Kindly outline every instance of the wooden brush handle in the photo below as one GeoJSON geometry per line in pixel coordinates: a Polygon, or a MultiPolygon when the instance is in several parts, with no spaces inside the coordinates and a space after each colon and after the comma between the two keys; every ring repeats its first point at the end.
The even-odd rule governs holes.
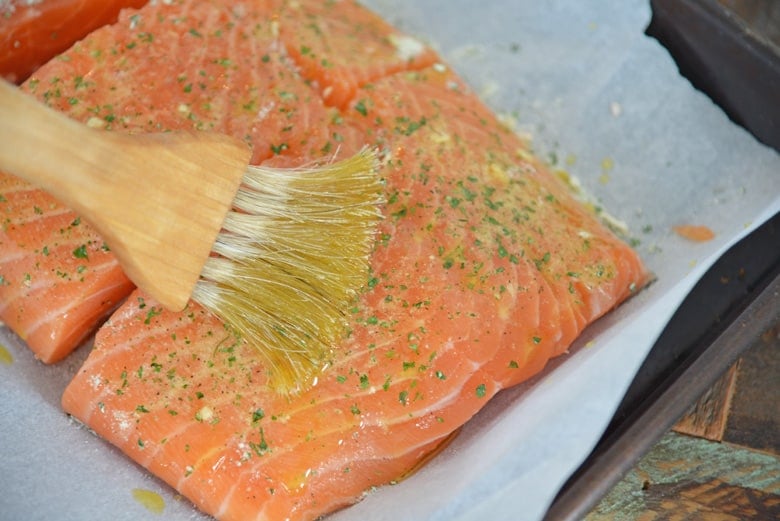
{"type": "Polygon", "coordinates": [[[69,207],[79,211],[84,191],[95,189],[97,184],[105,182],[106,170],[96,167],[111,163],[111,134],[93,130],[49,108],[5,82],[0,82],[0,169],[24,179],[40,187],[54,195],[69,207]]]}
{"type": "Polygon", "coordinates": [[[241,181],[250,157],[250,150],[244,143],[225,136],[203,133],[169,133],[132,135],[89,128],[46,106],[6,82],[0,81],[0,170],[20,177],[50,193],[93,225],[118,258],[128,276],[167,308],[180,309],[186,305],[241,181]]]}

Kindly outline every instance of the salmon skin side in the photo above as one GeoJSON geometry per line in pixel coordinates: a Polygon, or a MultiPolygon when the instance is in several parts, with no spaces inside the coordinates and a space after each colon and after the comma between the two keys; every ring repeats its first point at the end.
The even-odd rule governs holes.
{"type": "Polygon", "coordinates": [[[95,29],[116,20],[119,10],[126,7],[140,7],[149,0],[8,0],[0,4],[0,76],[13,83],[21,83],[40,66],[95,29]]]}
{"type": "Polygon", "coordinates": [[[284,398],[267,387],[267,372],[250,347],[235,339],[222,324],[193,303],[182,313],[169,313],[141,292],[134,292],[98,331],[93,350],[62,396],[63,408],[217,519],[314,519],[359,500],[365,490],[403,478],[500,391],[539,372],[550,358],[564,352],[582,329],[645,285],[649,275],[637,255],[584,208],[435,54],[354,2],[173,1],[123,13],[118,24],[100,29],[36,73],[24,87],[75,118],[119,132],[191,128],[231,133],[254,145],[253,163],[295,165],[326,155],[344,156],[370,144],[382,150],[387,203],[365,287],[351,311],[350,328],[314,387],[284,398]]]}

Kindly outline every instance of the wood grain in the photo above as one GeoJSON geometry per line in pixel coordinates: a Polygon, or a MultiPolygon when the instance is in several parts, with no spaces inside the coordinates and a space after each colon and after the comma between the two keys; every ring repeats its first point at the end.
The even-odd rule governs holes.
{"type": "Polygon", "coordinates": [[[681,418],[673,428],[674,431],[715,441],[722,441],[731,407],[732,398],[736,384],[740,362],[738,361],[693,405],[688,413],[681,418]]]}
{"type": "Polygon", "coordinates": [[[670,432],[644,457],[626,477],[607,494],[596,508],[586,517],[586,521],[683,521],[735,521],[750,520],[773,521],[780,518],[780,458],[760,451],[670,432]]]}
{"type": "Polygon", "coordinates": [[[722,440],[738,445],[752,448],[780,456],[780,322],[772,328],[764,333],[759,340],[742,358],[739,372],[734,390],[730,411],[722,440]]]}

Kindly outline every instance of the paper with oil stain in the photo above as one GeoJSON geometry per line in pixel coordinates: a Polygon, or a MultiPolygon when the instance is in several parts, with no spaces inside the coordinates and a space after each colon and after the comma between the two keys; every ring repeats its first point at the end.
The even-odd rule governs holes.
{"type": "Polygon", "coordinates": [[[0,345],[0,363],[7,365],[11,365],[13,362],[13,356],[4,345],[0,345]]]}
{"type": "MultiPolygon", "coordinates": [[[[499,114],[516,123],[518,132],[532,137],[535,152],[566,171],[626,226],[658,280],[654,285],[586,331],[567,356],[554,361],[539,379],[499,394],[436,459],[405,481],[370,493],[360,504],[333,515],[332,520],[539,520],[558,489],[592,449],[654,340],[693,284],[729,245],[780,210],[780,158],[729,121],[721,111],[680,77],[670,56],[654,41],[643,34],[651,15],[647,1],[600,2],[579,0],[478,2],[463,0],[373,0],[364,2],[401,28],[436,47],[447,60],[499,114]],[[677,224],[704,224],[715,232],[714,240],[693,244],[672,232],[677,224]]],[[[0,431],[3,455],[0,461],[0,512],[21,519],[138,519],[150,513],[131,496],[134,488],[154,490],[164,497],[166,521],[208,519],[116,450],[66,418],[59,407],[60,394],[85,357],[88,345],[56,367],[37,364],[18,338],[4,335],[15,362],[10,366],[0,365],[0,431]],[[30,497],[30,490],[42,491],[45,501],[30,497]]]]}
{"type": "Polygon", "coordinates": [[[135,500],[150,512],[156,514],[162,514],[165,509],[165,500],[160,494],[154,491],[142,488],[135,488],[130,492],[135,500]]]}

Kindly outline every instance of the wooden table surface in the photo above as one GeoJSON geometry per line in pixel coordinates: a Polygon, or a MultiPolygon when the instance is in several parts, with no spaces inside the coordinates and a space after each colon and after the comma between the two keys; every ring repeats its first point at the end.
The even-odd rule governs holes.
{"type": "Polygon", "coordinates": [[[587,516],[586,521],[707,521],[780,520],[780,323],[763,334],[741,358],[655,446],[634,467],[601,501],[587,516]]]}

